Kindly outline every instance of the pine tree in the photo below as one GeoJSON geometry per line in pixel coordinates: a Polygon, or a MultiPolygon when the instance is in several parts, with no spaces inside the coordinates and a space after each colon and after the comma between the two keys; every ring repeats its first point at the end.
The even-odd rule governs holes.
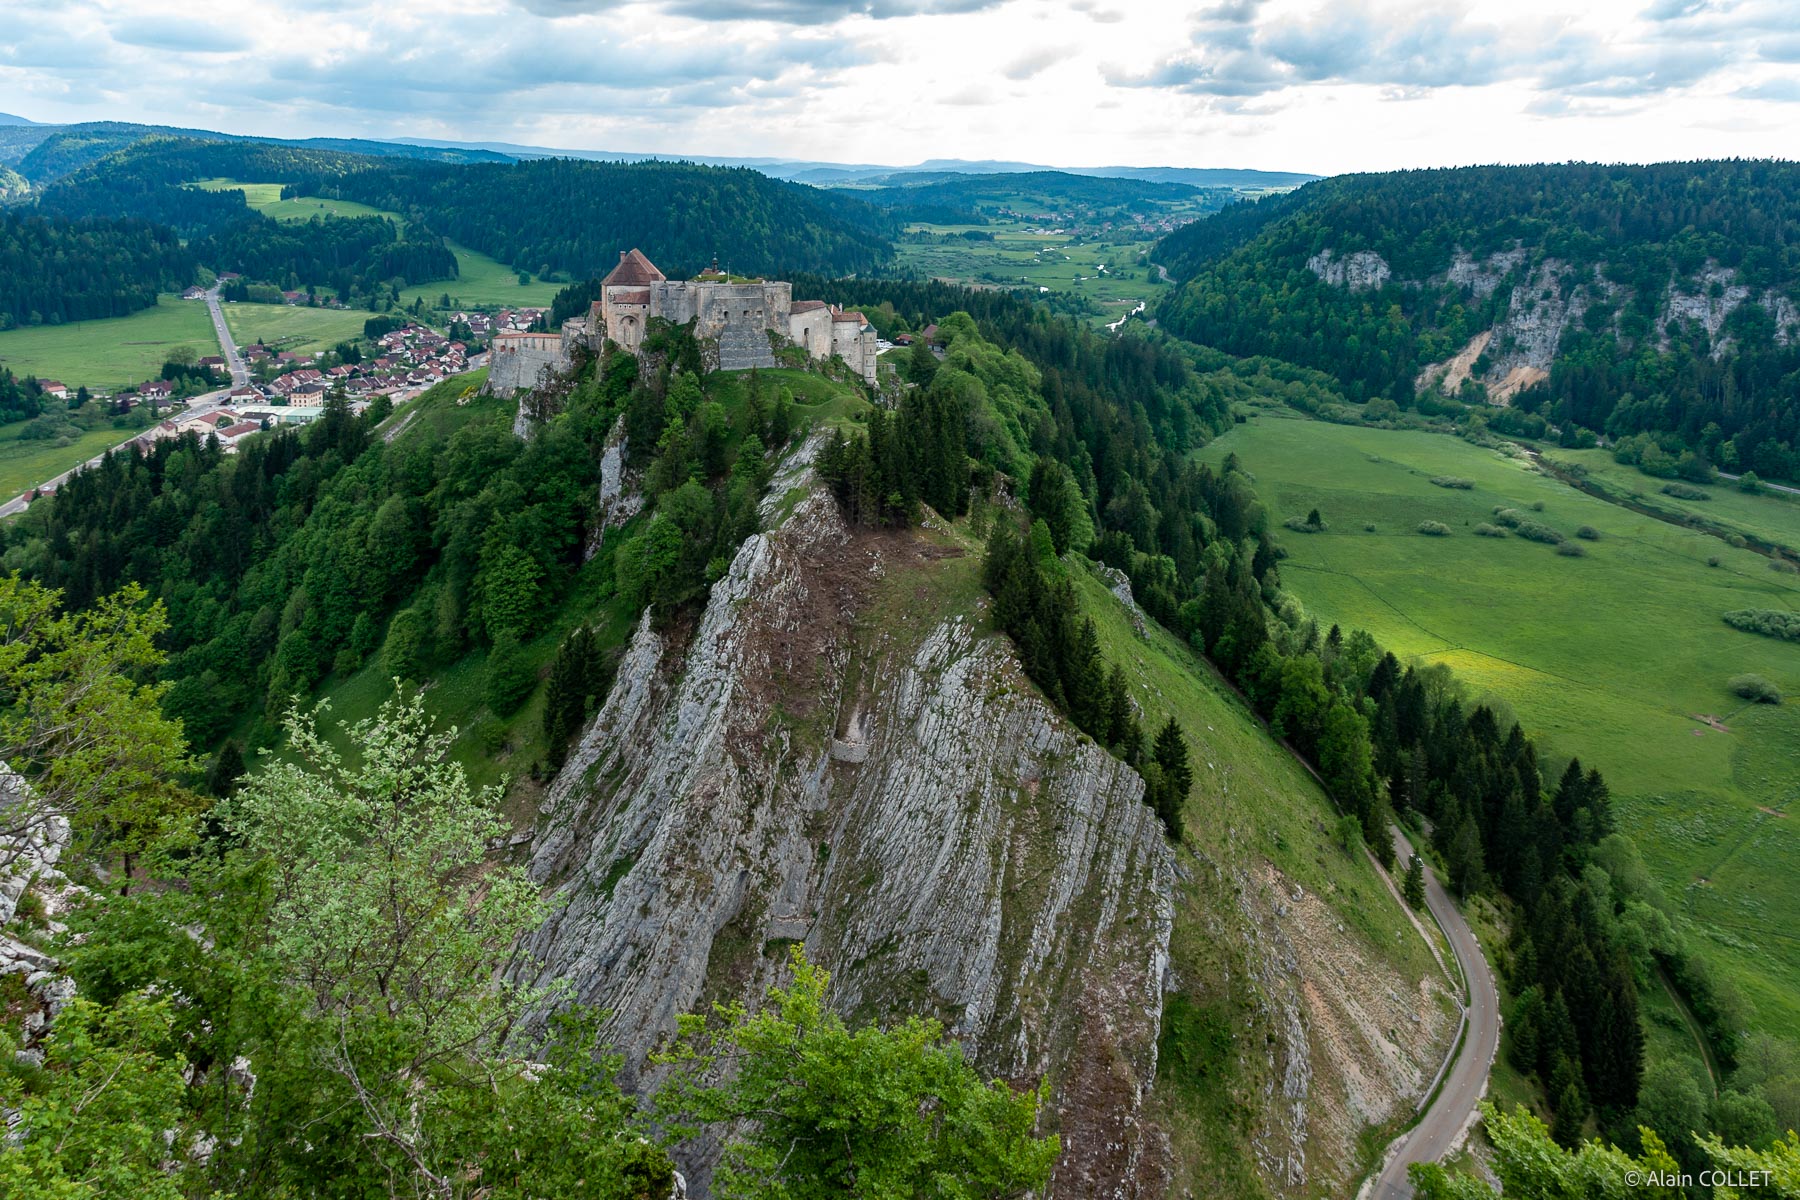
{"type": "Polygon", "coordinates": [[[1423,859],[1415,852],[1411,855],[1403,886],[1403,895],[1407,903],[1415,909],[1423,909],[1425,902],[1425,885],[1423,859]]]}
{"type": "Polygon", "coordinates": [[[1186,743],[1174,718],[1170,717],[1155,738],[1151,755],[1152,762],[1156,768],[1157,786],[1151,801],[1171,838],[1180,841],[1183,831],[1182,810],[1192,786],[1193,778],[1186,743]]]}
{"type": "Polygon", "coordinates": [[[235,740],[227,740],[218,753],[207,775],[206,784],[207,791],[215,797],[224,798],[232,794],[247,770],[241,748],[235,740]]]}

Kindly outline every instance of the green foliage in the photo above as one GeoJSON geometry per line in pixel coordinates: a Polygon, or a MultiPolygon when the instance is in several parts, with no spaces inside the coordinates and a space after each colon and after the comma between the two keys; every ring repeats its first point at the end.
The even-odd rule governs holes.
{"type": "MultiPolygon", "coordinates": [[[[132,584],[99,599],[88,610],[63,611],[61,594],[12,574],[0,577],[0,692],[8,701],[0,711],[0,758],[29,783],[29,790],[0,809],[0,839],[15,846],[59,816],[68,820],[80,847],[111,846],[128,855],[148,847],[179,826],[194,804],[175,783],[190,765],[179,722],[165,716],[160,706],[168,685],[141,683],[165,662],[156,641],[168,626],[165,610],[132,584]]],[[[11,859],[0,850],[0,867],[11,859]]]]}
{"type": "Polygon", "coordinates": [[[1407,904],[1416,910],[1422,910],[1426,902],[1426,896],[1423,859],[1414,852],[1409,859],[1407,872],[1403,881],[1402,894],[1407,904]]]}
{"type": "Polygon", "coordinates": [[[384,673],[389,677],[403,680],[422,681],[428,656],[430,629],[426,615],[416,609],[408,608],[396,613],[390,621],[382,650],[382,664],[384,673]]]}
{"type": "Polygon", "coordinates": [[[516,637],[505,632],[496,639],[488,654],[483,676],[483,695],[487,704],[497,715],[506,716],[516,711],[535,687],[536,675],[530,661],[524,654],[516,637]]]}
{"type": "Polygon", "coordinates": [[[1664,494],[1680,499],[1695,501],[1706,501],[1711,499],[1711,494],[1702,489],[1686,484],[1673,482],[1664,485],[1660,490],[1664,494]]]}
{"type": "Polygon", "coordinates": [[[1728,688],[1733,694],[1756,703],[1771,704],[1780,704],[1784,697],[1780,687],[1760,675],[1747,673],[1732,677],[1728,684],[1728,688]]]}
{"type": "Polygon", "coordinates": [[[804,1198],[905,1196],[929,1200],[1000,1200],[1043,1188],[1059,1150],[1058,1138],[1033,1136],[1049,1087],[1016,1092],[1000,1081],[984,1083],[936,1022],[914,1017],[885,1030],[870,1025],[852,1032],[824,1001],[829,977],[795,946],[791,952],[792,986],[771,989],[768,1006],[753,1015],[740,1004],[716,1007],[711,1017],[683,1017],[677,1046],[663,1059],[679,1069],[674,1082],[658,1098],[658,1106],[677,1127],[692,1131],[697,1124],[747,1121],[748,1131],[731,1137],[714,1181],[716,1193],[727,1200],[800,1200],[804,1198]],[[708,1085],[727,1061],[736,1067],[728,1083],[708,1085]]]}
{"type": "MultiPolygon", "coordinates": [[[[122,1195],[157,1200],[180,1200],[186,1194],[164,1161],[184,1162],[195,1148],[184,1138],[187,1122],[182,1103],[184,1059],[163,1053],[172,1023],[170,999],[132,994],[108,1009],[78,995],[60,1012],[46,1040],[44,1065],[27,1088],[16,1074],[0,1071],[0,1104],[19,1115],[0,1158],[0,1194],[61,1200],[106,1200],[122,1195]],[[165,1130],[177,1135],[173,1149],[164,1142],[165,1130]]],[[[10,1057],[16,1047],[7,1031],[0,1030],[0,1049],[10,1057]]]]}
{"type": "Polygon", "coordinates": [[[53,325],[119,316],[156,305],[159,292],[178,291],[195,277],[195,257],[172,231],[109,216],[75,220],[0,213],[0,331],[17,326],[53,325]]]}
{"type": "MultiPolygon", "coordinates": [[[[1482,1103],[1483,1127],[1494,1150],[1493,1167],[1505,1195],[1580,1200],[1624,1200],[1628,1195],[1677,1200],[1685,1193],[1674,1181],[1683,1168],[1653,1133],[1645,1133],[1643,1155],[1634,1157],[1616,1147],[1592,1140],[1572,1147],[1553,1140],[1545,1124],[1522,1107],[1507,1115],[1490,1103],[1482,1103]],[[1665,1184],[1652,1182],[1665,1177],[1672,1182],[1665,1184]]],[[[1419,1200],[1489,1200],[1497,1194],[1472,1176],[1454,1175],[1438,1164],[1417,1164],[1408,1169],[1419,1200]]]]}
{"type": "Polygon", "coordinates": [[[1727,611],[1723,616],[1725,623],[1740,630],[1782,640],[1800,642],[1800,614],[1781,610],[1746,610],[1727,611]]]}
{"type": "Polygon", "coordinates": [[[589,714],[603,702],[611,681],[611,673],[592,630],[583,624],[572,631],[559,648],[550,672],[543,718],[544,737],[549,747],[551,769],[559,768],[566,754],[568,742],[589,714]]]}
{"type": "Polygon", "coordinates": [[[1450,529],[1444,523],[1428,519],[1417,526],[1417,532],[1427,536],[1440,537],[1450,535],[1450,529]]]}
{"type": "Polygon", "coordinates": [[[1432,485],[1448,489],[1459,490],[1471,490],[1474,486],[1473,481],[1465,478],[1446,476],[1434,476],[1429,481],[1432,485]]]}

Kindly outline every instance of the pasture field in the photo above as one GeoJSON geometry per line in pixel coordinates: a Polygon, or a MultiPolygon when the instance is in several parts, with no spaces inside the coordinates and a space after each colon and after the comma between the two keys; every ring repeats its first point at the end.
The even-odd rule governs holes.
{"type": "Polygon", "coordinates": [[[531,283],[521,286],[514,271],[497,260],[448,240],[446,244],[455,256],[459,270],[459,278],[420,284],[402,291],[400,301],[409,306],[415,298],[422,298],[427,308],[437,309],[443,295],[448,293],[452,300],[451,309],[505,307],[548,307],[565,284],[541,281],[534,277],[531,283]]]}
{"type": "Polygon", "coordinates": [[[1616,462],[1608,450],[1566,450],[1547,446],[1542,452],[1545,459],[1555,466],[1579,468],[1588,482],[1625,501],[1688,516],[1785,548],[1800,556],[1800,497],[1765,489],[1757,494],[1744,493],[1734,481],[1720,479],[1700,487],[1710,497],[1705,500],[1682,499],[1661,492],[1671,481],[1650,476],[1629,465],[1616,462]]]}
{"type": "Polygon", "coordinates": [[[361,338],[364,324],[372,314],[360,309],[336,309],[249,303],[225,303],[222,307],[229,329],[241,350],[259,341],[276,350],[316,351],[329,349],[340,342],[361,338]]]}
{"type": "Polygon", "coordinates": [[[64,446],[52,440],[25,440],[17,436],[30,422],[19,422],[0,427],[0,501],[9,500],[32,487],[39,485],[131,438],[139,431],[135,428],[118,429],[107,427],[85,431],[64,446]]]}
{"type": "MultiPolygon", "coordinates": [[[[564,284],[536,280],[521,287],[514,270],[475,250],[447,241],[460,269],[458,279],[420,284],[402,291],[400,301],[407,306],[420,297],[428,308],[437,309],[446,292],[452,297],[451,309],[497,307],[548,307],[564,284]]],[[[281,183],[248,183],[224,179],[202,181],[195,186],[216,190],[235,189],[243,191],[250,207],[278,221],[305,221],[316,215],[349,217],[382,216],[398,222],[403,235],[406,221],[397,214],[356,202],[315,197],[280,199],[281,183]]]]}
{"type": "Polygon", "coordinates": [[[184,301],[171,293],[159,297],[156,306],[122,317],[0,331],[0,364],[18,375],[58,380],[72,388],[85,385],[91,389],[114,389],[157,377],[171,350],[178,346],[191,346],[200,357],[220,353],[204,301],[184,301]]]}
{"type": "MultiPolygon", "coordinates": [[[[1215,463],[1234,451],[1251,473],[1275,523],[1317,507],[1329,528],[1318,534],[1283,531],[1282,581],[1322,623],[1364,628],[1406,661],[1451,664],[1474,698],[1503,701],[1539,740],[1557,770],[1569,754],[1603,770],[1614,792],[1618,814],[1719,975],[1734,982],[1753,1006],[1755,1025],[1785,1034],[1800,1026],[1800,888],[1792,874],[1800,855],[1800,701],[1800,646],[1740,632],[1722,623],[1721,613],[1738,608],[1800,609],[1800,577],[1775,571],[1757,554],[1584,494],[1517,459],[1442,435],[1332,425],[1263,411],[1207,446],[1200,456],[1215,463]],[[1601,533],[1581,557],[1562,557],[1546,544],[1472,533],[1504,504],[1568,535],[1588,524],[1601,533]],[[1777,682],[1791,699],[1780,706],[1748,705],[1726,689],[1729,677],[1757,673],[1777,682]],[[1424,537],[1415,531],[1425,519],[1449,525],[1450,536],[1424,537]],[[1460,477],[1474,485],[1466,490],[1433,486],[1432,477],[1460,477]]],[[[1773,503],[1756,518],[1779,524],[1792,509],[1773,503]]]]}
{"type": "Polygon", "coordinates": [[[1103,321],[1112,322],[1143,300],[1152,308],[1166,289],[1154,267],[1141,264],[1138,259],[1154,246],[1154,237],[1135,238],[1125,233],[1080,236],[1046,234],[1025,223],[994,223],[986,226],[913,224],[908,229],[934,235],[957,235],[971,231],[993,234],[994,241],[917,242],[904,236],[896,243],[897,267],[931,278],[973,285],[1040,288],[1083,296],[1103,308],[1103,321]]]}

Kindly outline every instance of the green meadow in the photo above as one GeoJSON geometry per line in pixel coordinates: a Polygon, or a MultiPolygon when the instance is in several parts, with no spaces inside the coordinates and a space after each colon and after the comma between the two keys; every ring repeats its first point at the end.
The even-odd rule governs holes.
{"type": "Polygon", "coordinates": [[[300,352],[326,350],[341,342],[360,338],[370,313],[357,309],[337,309],[249,303],[227,303],[222,306],[230,332],[241,349],[259,341],[274,349],[300,352]]]}
{"type": "Polygon", "coordinates": [[[45,483],[66,471],[133,437],[138,431],[132,428],[118,429],[109,427],[85,431],[69,441],[24,439],[17,436],[30,422],[19,422],[0,427],[0,501],[9,500],[32,487],[45,483]]]}
{"type": "Polygon", "coordinates": [[[1135,240],[1123,233],[1081,237],[1044,234],[1028,224],[997,222],[984,226],[915,224],[908,229],[936,235],[973,231],[993,234],[994,241],[916,242],[903,237],[896,245],[898,268],[931,278],[979,286],[1036,287],[1083,296],[1101,307],[1104,321],[1112,322],[1143,300],[1153,307],[1165,289],[1155,268],[1138,262],[1154,245],[1154,238],[1135,240]]]}
{"type": "MultiPolygon", "coordinates": [[[[1318,509],[1329,528],[1316,535],[1283,530],[1282,581],[1322,623],[1364,628],[1409,662],[1448,662],[1474,698],[1504,701],[1553,755],[1574,755],[1603,771],[1613,788],[1622,825],[1633,836],[1718,974],[1733,981],[1753,1007],[1756,1025],[1784,1033],[1800,1026],[1800,889],[1791,874],[1800,852],[1800,646],[1733,630],[1720,614],[1742,608],[1800,610],[1800,577],[1771,570],[1766,558],[1706,533],[1683,528],[1579,492],[1518,459],[1442,435],[1332,425],[1263,411],[1209,445],[1201,456],[1215,463],[1234,451],[1251,473],[1275,523],[1318,509]],[[1563,557],[1547,544],[1473,534],[1498,505],[1513,507],[1571,537],[1585,524],[1599,532],[1582,557],[1563,557]],[[1757,673],[1777,682],[1791,699],[1780,706],[1750,705],[1727,690],[1728,678],[1757,673]],[[1449,526],[1449,536],[1427,537],[1415,531],[1427,519],[1449,526]],[[1434,486],[1432,477],[1458,477],[1472,484],[1467,490],[1434,486]]],[[[1742,496],[1740,519],[1800,541],[1800,506],[1768,497],[1742,496]]]]}
{"type": "Polygon", "coordinates": [[[0,364],[18,375],[58,380],[72,388],[85,385],[91,389],[114,389],[157,377],[171,350],[178,346],[191,346],[200,357],[220,353],[205,302],[181,300],[177,295],[161,295],[156,306],[122,317],[0,331],[0,364]]]}
{"type": "Polygon", "coordinates": [[[1547,446],[1541,453],[1555,467],[1578,470],[1589,484],[1622,501],[1694,519],[1774,545],[1784,546],[1792,553],[1800,556],[1800,496],[1764,489],[1756,494],[1745,493],[1733,481],[1721,480],[1700,487],[1707,499],[1686,499],[1663,491],[1672,481],[1647,475],[1632,466],[1616,462],[1608,450],[1567,450],[1547,446]]]}

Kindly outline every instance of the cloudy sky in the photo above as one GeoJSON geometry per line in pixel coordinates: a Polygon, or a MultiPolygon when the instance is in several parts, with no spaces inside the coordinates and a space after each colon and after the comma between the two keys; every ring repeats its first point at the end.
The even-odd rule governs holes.
{"type": "Polygon", "coordinates": [[[1502,161],[1800,155],[1800,0],[1219,0],[1205,5],[1157,0],[430,0],[0,0],[0,110],[42,121],[122,119],[276,136],[432,137],[630,151],[907,163],[935,157],[1018,159],[1066,165],[1236,166],[1325,172],[1502,161]]]}

